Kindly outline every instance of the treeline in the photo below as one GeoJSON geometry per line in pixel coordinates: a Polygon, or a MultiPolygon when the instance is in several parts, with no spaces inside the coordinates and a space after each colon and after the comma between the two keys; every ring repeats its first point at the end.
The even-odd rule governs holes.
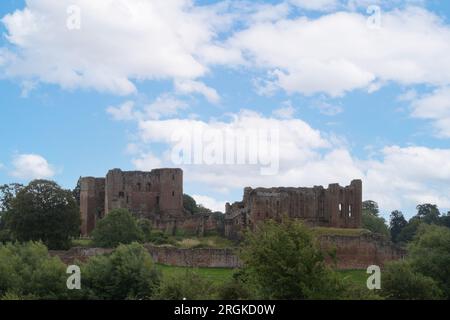
{"type": "MultiPolygon", "coordinates": [[[[80,236],[80,213],[79,209],[80,193],[80,181],[73,190],[66,190],[62,188],[55,182],[47,180],[34,180],[26,186],[16,183],[0,185],[0,242],[17,241],[21,242],[28,241],[41,241],[50,249],[64,250],[70,248],[72,240],[80,236]]],[[[136,219],[126,210],[119,210],[109,214],[109,219],[101,219],[94,231],[94,244],[102,247],[115,246],[120,242],[114,238],[118,235],[117,226],[121,224],[128,226],[120,236],[121,240],[130,243],[134,241],[143,242],[152,242],[156,244],[169,242],[167,235],[161,232],[151,230],[151,222],[147,219],[136,219]]],[[[219,231],[223,228],[223,215],[219,212],[214,212],[198,203],[191,196],[184,194],[183,200],[184,207],[187,213],[194,215],[207,213],[212,214],[217,223],[219,231]]]]}
{"type": "Polygon", "coordinates": [[[373,232],[383,235],[388,238],[393,242],[403,246],[405,246],[413,240],[421,225],[435,225],[450,228],[450,211],[443,215],[435,204],[421,204],[416,207],[417,213],[408,220],[406,219],[401,211],[396,210],[391,213],[389,223],[382,217],[379,216],[379,206],[374,200],[363,201],[362,224],[363,228],[367,229],[373,232]]]}

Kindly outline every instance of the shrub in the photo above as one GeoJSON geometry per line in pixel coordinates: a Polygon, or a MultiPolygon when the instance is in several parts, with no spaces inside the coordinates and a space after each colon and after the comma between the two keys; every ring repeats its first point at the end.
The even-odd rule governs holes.
{"type": "Polygon", "coordinates": [[[214,294],[214,288],[212,282],[206,279],[194,271],[187,270],[184,272],[179,272],[168,275],[163,278],[155,298],[162,300],[180,300],[185,298],[188,300],[200,300],[211,299],[214,294]]]}
{"type": "Polygon", "coordinates": [[[160,275],[155,266],[151,257],[145,248],[136,242],[129,245],[120,245],[109,255],[103,255],[92,257],[86,264],[82,266],[82,290],[86,298],[123,300],[124,299],[147,299],[152,296],[159,283],[160,275]]]}
{"type": "Polygon", "coordinates": [[[146,243],[147,242],[151,239],[152,233],[152,222],[148,219],[142,218],[138,220],[138,225],[142,232],[143,239],[146,243]]]}
{"type": "Polygon", "coordinates": [[[447,298],[450,299],[450,229],[446,227],[422,224],[418,229],[416,236],[409,247],[409,260],[415,271],[422,273],[422,274],[435,280],[440,287],[444,292],[447,298]]]}
{"type": "Polygon", "coordinates": [[[411,265],[407,262],[402,261],[392,262],[387,265],[386,269],[382,274],[382,294],[389,299],[408,300],[421,300],[438,299],[443,297],[443,293],[439,288],[436,282],[431,278],[414,271],[411,265]]]}
{"type": "Polygon", "coordinates": [[[0,245],[0,296],[3,299],[11,299],[14,297],[28,299],[64,299],[69,298],[71,294],[66,285],[67,276],[66,271],[66,267],[59,258],[53,257],[49,257],[47,249],[42,243],[30,242],[22,244],[12,244],[0,245]]]}
{"type": "Polygon", "coordinates": [[[271,221],[258,225],[256,231],[247,234],[240,255],[244,265],[243,270],[246,276],[246,283],[258,298],[267,299],[306,299],[337,298],[342,294],[344,289],[335,273],[326,267],[322,253],[318,248],[310,230],[301,224],[301,222],[288,219],[284,219],[281,224],[271,221]]]}
{"type": "Polygon", "coordinates": [[[100,247],[115,247],[121,244],[129,244],[138,241],[142,241],[144,237],[142,231],[139,227],[136,218],[126,209],[115,209],[110,212],[102,219],[98,223],[92,234],[93,244],[100,247]]]}

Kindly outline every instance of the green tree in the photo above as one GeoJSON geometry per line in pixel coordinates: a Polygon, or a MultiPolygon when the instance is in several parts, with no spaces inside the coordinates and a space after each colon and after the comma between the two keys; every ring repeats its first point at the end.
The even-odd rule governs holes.
{"type": "Polygon", "coordinates": [[[378,216],[373,214],[371,211],[363,210],[362,213],[362,227],[371,231],[372,232],[380,234],[386,237],[390,237],[390,233],[388,227],[384,218],[378,216]]]}
{"type": "Polygon", "coordinates": [[[12,184],[8,184],[0,185],[0,212],[4,212],[9,210],[11,207],[11,202],[19,191],[23,189],[25,187],[21,184],[17,183],[10,183],[12,184]]]}
{"type": "Polygon", "coordinates": [[[212,299],[214,294],[214,287],[210,280],[207,279],[194,271],[186,270],[187,271],[173,273],[163,277],[159,288],[155,298],[162,300],[180,300],[184,299],[191,300],[201,300],[212,299]]]}
{"type": "Polygon", "coordinates": [[[388,264],[382,274],[382,293],[387,299],[404,300],[421,300],[442,299],[443,294],[438,285],[432,278],[415,271],[414,270],[410,263],[403,261],[396,261],[388,264]]]}
{"type": "Polygon", "coordinates": [[[81,177],[80,177],[77,182],[76,186],[72,191],[72,193],[75,199],[78,206],[80,206],[80,202],[81,186],[81,177]]]}
{"type": "Polygon", "coordinates": [[[4,245],[0,245],[0,296],[4,299],[10,299],[15,296],[19,299],[66,299],[70,297],[71,293],[66,286],[67,275],[66,272],[66,267],[59,258],[49,256],[47,248],[41,243],[31,242],[21,244],[17,243],[15,244],[9,243],[4,245]]]}
{"type": "Polygon", "coordinates": [[[109,255],[101,255],[90,258],[87,263],[82,266],[82,291],[85,298],[96,299],[125,300],[123,299],[148,299],[152,297],[159,284],[160,279],[160,275],[148,251],[141,245],[137,243],[133,243],[128,245],[120,245],[109,255]]]}
{"type": "Polygon", "coordinates": [[[378,216],[379,212],[379,207],[377,203],[377,202],[371,200],[367,200],[362,202],[362,209],[370,213],[374,216],[378,216]]]}
{"type": "Polygon", "coordinates": [[[121,244],[128,244],[137,241],[142,241],[144,237],[142,230],[139,226],[136,218],[126,209],[114,209],[107,214],[104,218],[99,221],[92,233],[93,242],[96,246],[105,247],[115,247],[121,244]]]}
{"type": "Polygon", "coordinates": [[[193,214],[197,214],[198,212],[197,204],[194,198],[193,198],[187,194],[183,194],[183,207],[187,210],[193,214]]]}
{"type": "Polygon", "coordinates": [[[418,212],[417,215],[418,219],[419,218],[424,222],[428,224],[438,224],[439,222],[440,212],[437,206],[432,204],[421,204],[416,207],[418,212]]]}
{"type": "Polygon", "coordinates": [[[420,225],[423,223],[419,218],[415,216],[410,219],[407,224],[400,232],[397,237],[397,242],[406,244],[412,241],[420,225]]]}
{"type": "Polygon", "coordinates": [[[71,238],[79,235],[80,219],[79,209],[70,191],[62,189],[59,185],[52,181],[42,180],[34,180],[18,192],[14,199],[11,200],[10,207],[7,214],[6,223],[14,238],[20,241],[37,241],[41,240],[45,245],[51,249],[67,249],[71,243],[71,238]]]}
{"type": "Polygon", "coordinates": [[[449,211],[446,215],[442,215],[440,219],[440,223],[439,224],[448,228],[450,228],[450,213],[449,211]]]}
{"type": "Polygon", "coordinates": [[[149,242],[152,238],[152,223],[149,219],[143,218],[142,218],[138,220],[138,225],[142,232],[143,239],[145,242],[149,242]]]}
{"type": "Polygon", "coordinates": [[[409,247],[409,259],[414,269],[424,275],[434,279],[439,285],[446,295],[447,299],[450,299],[450,229],[445,227],[433,225],[428,225],[424,224],[418,229],[417,234],[413,241],[409,247]]]}
{"type": "Polygon", "coordinates": [[[241,258],[244,265],[243,269],[246,279],[246,283],[258,299],[318,299],[322,298],[331,299],[340,296],[343,292],[343,288],[337,278],[335,273],[326,267],[322,253],[318,248],[313,235],[310,230],[298,221],[283,219],[282,224],[271,221],[259,225],[255,231],[247,234],[240,253],[241,258]]]}
{"type": "Polygon", "coordinates": [[[398,242],[398,238],[400,234],[403,229],[408,223],[404,217],[401,211],[396,210],[391,213],[390,218],[390,228],[391,240],[394,242],[398,242]]]}

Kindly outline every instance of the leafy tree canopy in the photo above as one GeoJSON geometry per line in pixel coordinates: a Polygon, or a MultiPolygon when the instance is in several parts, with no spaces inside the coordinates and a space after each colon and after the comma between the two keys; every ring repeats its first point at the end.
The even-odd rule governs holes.
{"type": "Polygon", "coordinates": [[[140,241],[144,240],[144,236],[143,232],[139,226],[136,218],[126,209],[114,209],[107,214],[104,218],[97,222],[97,224],[92,234],[93,242],[96,246],[105,247],[115,247],[121,244],[129,244],[136,241],[140,241]]]}
{"type": "Polygon", "coordinates": [[[20,241],[42,241],[45,245],[51,249],[65,249],[69,247],[71,242],[71,238],[79,235],[80,219],[79,209],[70,191],[62,189],[58,184],[52,181],[44,180],[34,180],[25,187],[21,189],[10,202],[10,207],[5,218],[7,227],[9,228],[14,238],[20,241]]]}

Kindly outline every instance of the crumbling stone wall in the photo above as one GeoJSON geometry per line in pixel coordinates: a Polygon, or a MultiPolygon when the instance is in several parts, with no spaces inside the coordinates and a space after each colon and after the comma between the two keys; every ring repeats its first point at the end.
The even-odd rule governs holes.
{"type": "MultiPolygon", "coordinates": [[[[344,236],[340,235],[326,236],[319,237],[319,244],[324,252],[334,252],[337,259],[336,269],[346,270],[351,269],[365,269],[371,265],[377,265],[382,267],[389,261],[402,259],[406,256],[406,251],[375,235],[369,234],[358,236],[344,236]]],[[[226,248],[220,249],[208,248],[183,249],[170,246],[157,246],[146,243],[145,247],[151,255],[155,262],[167,265],[189,267],[210,267],[239,268],[242,264],[237,255],[237,248],[226,248]]],[[[51,255],[60,257],[66,264],[70,264],[77,260],[81,261],[85,261],[94,255],[110,253],[113,249],[91,248],[73,248],[67,251],[50,251],[51,255]]],[[[326,262],[334,266],[335,261],[326,255],[326,262]]]]}
{"type": "Polygon", "coordinates": [[[232,204],[226,203],[225,228],[225,236],[232,239],[239,239],[246,228],[253,230],[256,224],[269,219],[279,220],[284,216],[304,220],[308,225],[341,228],[359,228],[361,224],[362,204],[362,180],[353,180],[349,186],[342,187],[337,184],[330,184],[327,189],[319,185],[312,188],[259,188],[253,189],[248,187],[244,189],[243,200],[232,204]]]}

